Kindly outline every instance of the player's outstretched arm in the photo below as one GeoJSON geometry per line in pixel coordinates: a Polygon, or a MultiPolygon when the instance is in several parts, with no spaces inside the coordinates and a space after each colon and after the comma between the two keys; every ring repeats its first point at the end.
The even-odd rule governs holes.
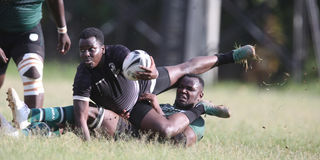
{"type": "Polygon", "coordinates": [[[87,101],[75,100],[73,101],[74,105],[74,116],[76,131],[78,131],[78,133],[83,134],[84,141],[85,140],[90,140],[90,135],[87,123],[89,108],[89,102],[87,101]]]}
{"type": "Polygon", "coordinates": [[[230,118],[231,115],[229,109],[224,105],[215,105],[209,101],[205,100],[203,100],[198,103],[199,104],[203,104],[205,109],[205,114],[206,114],[214,116],[221,118],[230,118]]]}
{"type": "Polygon", "coordinates": [[[47,3],[50,9],[56,23],[57,27],[58,37],[58,41],[57,50],[62,54],[66,54],[68,50],[69,50],[71,46],[71,42],[69,37],[67,33],[67,27],[65,18],[64,5],[63,0],[47,0],[47,3]]]}

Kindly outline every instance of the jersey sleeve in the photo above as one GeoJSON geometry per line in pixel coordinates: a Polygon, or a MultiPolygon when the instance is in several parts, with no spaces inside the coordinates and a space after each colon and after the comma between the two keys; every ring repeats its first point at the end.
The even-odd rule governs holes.
{"type": "Polygon", "coordinates": [[[73,90],[73,100],[77,100],[88,101],[90,100],[91,82],[91,77],[90,73],[85,67],[83,64],[80,64],[77,69],[76,75],[74,79],[73,90]]]}

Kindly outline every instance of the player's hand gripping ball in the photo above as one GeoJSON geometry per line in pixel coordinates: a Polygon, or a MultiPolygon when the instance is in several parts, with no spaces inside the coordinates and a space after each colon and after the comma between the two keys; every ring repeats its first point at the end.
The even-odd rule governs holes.
{"type": "Polygon", "coordinates": [[[140,68],[140,66],[149,67],[151,66],[151,60],[149,54],[142,50],[134,50],[128,54],[123,63],[122,70],[123,68],[123,74],[127,79],[132,80],[138,80],[136,77],[136,72],[143,72],[144,70],[140,68]]]}

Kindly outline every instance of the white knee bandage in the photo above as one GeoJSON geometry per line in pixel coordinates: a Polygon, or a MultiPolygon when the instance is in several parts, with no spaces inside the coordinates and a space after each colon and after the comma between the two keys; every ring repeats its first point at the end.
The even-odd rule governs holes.
{"type": "Polygon", "coordinates": [[[23,59],[19,62],[18,67],[18,71],[23,82],[24,90],[24,95],[37,95],[41,93],[44,93],[44,90],[42,82],[43,68],[43,63],[42,56],[41,58],[38,54],[32,53],[28,53],[24,55],[23,59]],[[25,76],[26,71],[27,72],[30,71],[32,67],[36,69],[38,76],[39,77],[25,76]]]}

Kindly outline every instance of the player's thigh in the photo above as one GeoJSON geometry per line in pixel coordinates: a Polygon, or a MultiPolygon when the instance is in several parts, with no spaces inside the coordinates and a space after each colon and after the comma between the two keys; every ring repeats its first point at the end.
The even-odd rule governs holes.
{"type": "Polygon", "coordinates": [[[182,76],[186,74],[185,69],[182,68],[184,67],[183,64],[177,64],[179,65],[169,66],[164,67],[167,69],[170,79],[170,86],[174,85],[182,76]]]}
{"type": "Polygon", "coordinates": [[[167,122],[167,119],[155,111],[150,104],[144,101],[138,101],[135,105],[130,113],[130,116],[129,121],[136,127],[143,130],[146,129],[150,129],[156,131],[160,131],[167,122]]]}
{"type": "Polygon", "coordinates": [[[190,146],[196,143],[197,139],[197,137],[194,131],[189,126],[184,130],[183,134],[185,135],[186,139],[186,146],[190,146]]]}
{"type": "Polygon", "coordinates": [[[114,111],[106,110],[105,108],[105,111],[101,127],[104,131],[110,135],[114,135],[115,131],[116,132],[118,124],[119,119],[119,115],[113,112],[114,111]]]}
{"type": "Polygon", "coordinates": [[[153,109],[151,109],[144,117],[141,122],[140,127],[140,129],[145,130],[151,130],[159,132],[163,132],[168,123],[168,120],[163,116],[158,113],[153,109]]]}
{"type": "Polygon", "coordinates": [[[36,54],[37,54],[43,62],[44,56],[44,41],[41,25],[39,24],[29,31],[23,32],[19,34],[16,38],[16,40],[10,52],[10,54],[17,65],[19,64],[19,62],[23,59],[26,54],[31,54],[29,53],[36,54]]]}

